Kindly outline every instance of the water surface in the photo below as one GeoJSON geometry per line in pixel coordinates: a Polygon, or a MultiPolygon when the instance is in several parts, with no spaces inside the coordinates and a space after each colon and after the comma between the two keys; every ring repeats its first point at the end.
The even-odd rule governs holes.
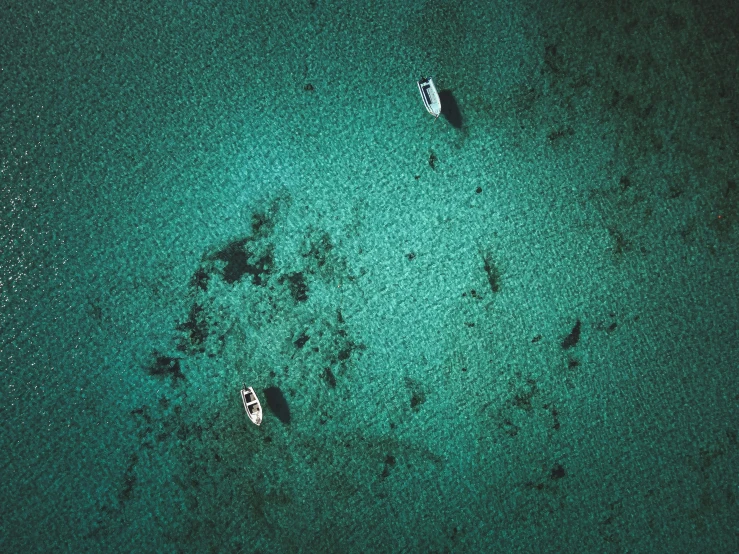
{"type": "Polygon", "coordinates": [[[3,382],[0,551],[7,552],[508,552],[737,552],[737,416],[739,180],[739,102],[736,91],[739,13],[735,4],[648,1],[588,6],[569,2],[291,2],[125,4],[14,2],[3,10],[0,70],[0,368],[3,382]],[[425,112],[414,81],[431,74],[441,90],[447,111],[437,122],[425,112]],[[243,382],[256,389],[266,412],[261,428],[249,423],[238,395],[243,382]]]}

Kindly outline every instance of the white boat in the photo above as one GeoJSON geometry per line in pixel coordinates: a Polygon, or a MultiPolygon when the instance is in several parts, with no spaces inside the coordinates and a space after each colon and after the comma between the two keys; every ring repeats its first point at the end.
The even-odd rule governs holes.
{"type": "Polygon", "coordinates": [[[435,116],[436,119],[441,113],[441,101],[437,90],[431,77],[425,78],[417,82],[420,93],[425,106],[428,112],[435,116]]]}
{"type": "Polygon", "coordinates": [[[247,414],[252,422],[258,426],[262,423],[262,407],[252,387],[247,387],[244,383],[244,388],[240,391],[243,403],[247,414]]]}

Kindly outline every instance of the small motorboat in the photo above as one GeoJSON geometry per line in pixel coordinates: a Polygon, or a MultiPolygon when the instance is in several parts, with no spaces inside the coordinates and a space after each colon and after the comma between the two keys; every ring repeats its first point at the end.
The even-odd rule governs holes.
{"type": "Polygon", "coordinates": [[[438,118],[441,113],[441,102],[440,97],[431,77],[427,78],[423,78],[417,82],[420,93],[425,106],[428,112],[438,118]]]}
{"type": "Polygon", "coordinates": [[[246,412],[252,422],[258,426],[262,423],[262,407],[252,387],[247,387],[244,383],[243,388],[240,392],[246,412]]]}

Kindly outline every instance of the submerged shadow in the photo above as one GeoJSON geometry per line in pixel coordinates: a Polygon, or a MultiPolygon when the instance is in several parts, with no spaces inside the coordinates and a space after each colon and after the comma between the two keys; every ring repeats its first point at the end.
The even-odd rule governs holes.
{"type": "Polygon", "coordinates": [[[447,89],[439,91],[439,95],[441,102],[442,110],[441,108],[441,113],[454,128],[461,129],[463,125],[463,121],[461,112],[452,91],[447,89]]]}
{"type": "Polygon", "coordinates": [[[263,389],[266,398],[268,407],[277,417],[282,423],[289,424],[291,419],[289,407],[287,402],[280,388],[274,386],[263,389]]]}

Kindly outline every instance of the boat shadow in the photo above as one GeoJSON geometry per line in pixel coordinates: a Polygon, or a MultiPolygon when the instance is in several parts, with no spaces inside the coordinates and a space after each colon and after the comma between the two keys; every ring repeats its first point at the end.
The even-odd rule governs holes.
{"type": "Polygon", "coordinates": [[[439,91],[439,95],[442,108],[441,113],[445,118],[454,128],[459,129],[463,128],[463,120],[461,112],[454,96],[451,90],[447,89],[439,91]]]}
{"type": "Polygon", "coordinates": [[[277,418],[284,424],[290,424],[291,418],[290,409],[282,391],[279,387],[273,386],[264,389],[264,394],[266,398],[268,407],[277,418]]]}

